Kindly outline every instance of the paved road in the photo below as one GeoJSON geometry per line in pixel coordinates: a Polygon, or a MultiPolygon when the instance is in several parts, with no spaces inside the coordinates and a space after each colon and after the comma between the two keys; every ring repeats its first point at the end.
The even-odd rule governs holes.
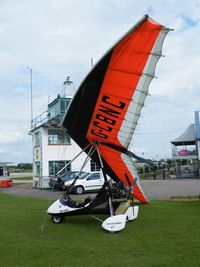
{"type": "Polygon", "coordinates": [[[144,190],[146,194],[149,199],[169,199],[174,196],[200,196],[200,179],[174,179],[170,180],[147,180],[143,181],[144,190]]]}
{"type": "MultiPolygon", "coordinates": [[[[12,187],[6,188],[0,188],[0,192],[4,192],[9,194],[16,195],[28,196],[40,198],[45,198],[54,200],[55,199],[59,198],[64,193],[61,191],[52,191],[48,189],[49,190],[44,190],[32,188],[32,183],[30,183],[27,181],[28,183],[20,183],[20,181],[19,181],[15,181],[18,183],[14,183],[12,187]]],[[[22,182],[27,182],[25,181],[21,181],[22,182]]]]}
{"type": "MultiPolygon", "coordinates": [[[[174,196],[200,196],[200,179],[184,179],[182,180],[174,179],[172,180],[145,180],[141,183],[143,183],[144,191],[149,199],[169,199],[174,196]]],[[[32,189],[32,184],[14,184],[13,187],[7,188],[0,188],[0,192],[4,192],[9,194],[20,195],[30,196],[40,198],[45,198],[54,200],[62,196],[63,192],[57,191],[46,190],[36,189],[32,189]]],[[[75,199],[80,199],[80,196],[73,195],[72,198],[75,199]]],[[[84,198],[87,195],[83,195],[84,198]]]]}

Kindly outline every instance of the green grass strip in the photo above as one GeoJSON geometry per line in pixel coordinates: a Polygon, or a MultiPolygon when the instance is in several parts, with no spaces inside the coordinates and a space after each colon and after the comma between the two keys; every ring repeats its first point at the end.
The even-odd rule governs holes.
{"type": "Polygon", "coordinates": [[[21,267],[25,266],[30,267],[34,266],[39,267],[69,266],[106,267],[130,266],[139,267],[199,267],[200,261],[200,201],[189,202],[158,201],[154,201],[147,205],[140,205],[140,207],[138,219],[133,222],[129,222],[124,230],[117,234],[111,234],[104,232],[99,222],[88,216],[67,217],[63,223],[58,225],[52,223],[49,214],[46,218],[46,225],[42,236],[40,230],[45,218],[46,211],[49,201],[44,199],[37,199],[29,197],[18,197],[0,193],[0,266],[5,267],[21,267]]]}

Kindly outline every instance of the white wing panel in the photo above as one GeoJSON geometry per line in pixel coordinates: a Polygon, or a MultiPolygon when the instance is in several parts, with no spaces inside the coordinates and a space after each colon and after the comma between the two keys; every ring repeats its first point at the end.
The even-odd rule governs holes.
{"type": "Polygon", "coordinates": [[[137,125],[138,120],[140,116],[142,108],[144,105],[145,100],[148,93],[150,83],[154,76],[155,68],[158,61],[161,55],[162,47],[163,42],[165,37],[168,32],[164,27],[160,32],[155,43],[153,48],[150,54],[140,79],[137,85],[137,87],[133,95],[132,100],[129,105],[125,118],[122,124],[118,134],[118,138],[120,142],[124,147],[128,147],[131,141],[132,137],[133,134],[137,125]],[[126,133],[125,131],[126,128],[126,133]]]}

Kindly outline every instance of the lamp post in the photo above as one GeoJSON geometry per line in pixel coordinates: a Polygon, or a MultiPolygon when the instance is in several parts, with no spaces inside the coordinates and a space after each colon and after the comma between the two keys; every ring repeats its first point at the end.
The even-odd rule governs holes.
{"type": "MultiPolygon", "coordinates": [[[[143,175],[145,173],[145,169],[144,162],[142,166],[143,170],[143,175]]],[[[142,156],[144,159],[144,152],[142,152],[142,156]]]]}
{"type": "Polygon", "coordinates": [[[29,68],[30,74],[30,85],[31,99],[31,131],[33,128],[33,103],[32,88],[32,67],[31,69],[28,65],[27,68],[28,70],[29,68]]]}

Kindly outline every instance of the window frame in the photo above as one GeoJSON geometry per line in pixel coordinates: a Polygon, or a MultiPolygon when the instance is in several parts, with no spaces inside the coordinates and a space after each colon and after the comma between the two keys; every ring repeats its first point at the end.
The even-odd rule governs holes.
{"type": "MultiPolygon", "coordinates": [[[[57,176],[57,174],[59,171],[60,170],[70,162],[69,160],[52,160],[48,161],[48,170],[49,176],[57,176]],[[64,166],[59,166],[59,164],[63,165],[64,166]],[[53,164],[52,165],[52,166],[49,165],[53,164]]],[[[68,165],[68,166],[63,169],[63,171],[58,175],[61,175],[69,171],[71,171],[71,164],[68,165]]]]}
{"type": "Polygon", "coordinates": [[[68,133],[64,129],[60,128],[61,129],[48,129],[48,145],[71,145],[71,139],[68,133]]]}
{"type": "Polygon", "coordinates": [[[41,173],[41,162],[39,161],[35,161],[34,164],[34,176],[36,177],[40,177],[41,173]]]}
{"type": "Polygon", "coordinates": [[[91,159],[90,162],[90,168],[91,172],[94,172],[102,170],[100,168],[96,163],[96,162],[91,159]]]}
{"type": "Polygon", "coordinates": [[[36,146],[40,146],[41,139],[40,135],[40,131],[38,131],[34,133],[34,144],[35,148],[36,146]]]}

